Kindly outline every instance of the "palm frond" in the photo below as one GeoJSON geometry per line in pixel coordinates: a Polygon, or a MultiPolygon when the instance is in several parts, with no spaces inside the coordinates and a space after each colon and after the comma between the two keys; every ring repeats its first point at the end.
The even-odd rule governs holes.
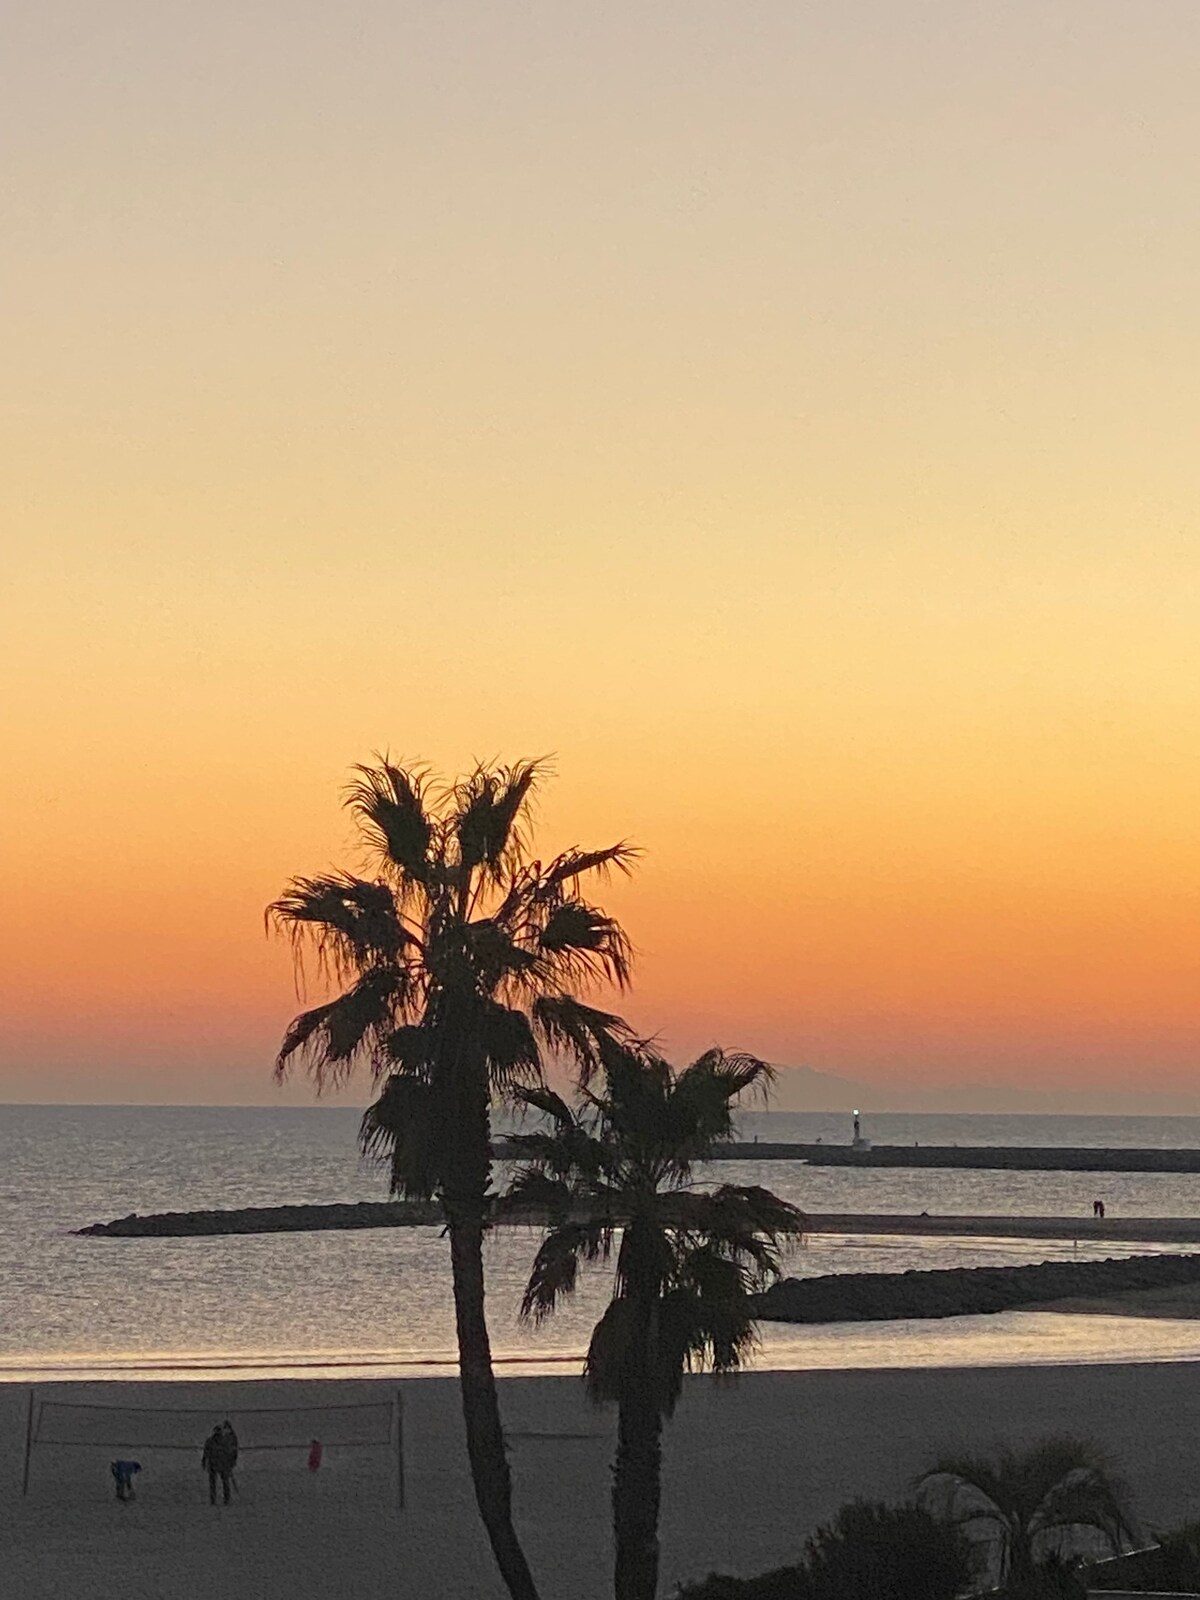
{"type": "Polygon", "coordinates": [[[543,1217],[554,1223],[566,1221],[570,1214],[574,1199],[574,1190],[564,1178],[552,1176],[542,1168],[525,1167],[515,1173],[503,1195],[496,1202],[495,1210],[498,1217],[526,1216],[531,1214],[543,1217]]]}
{"type": "Polygon", "coordinates": [[[389,886],[338,872],[311,878],[295,877],[281,896],[266,909],[267,924],[288,937],[300,957],[306,943],[312,944],[319,970],[342,980],[368,963],[395,960],[418,943],[412,933],[404,925],[389,886]]]}
{"type": "Polygon", "coordinates": [[[546,1117],[559,1129],[574,1128],[577,1124],[576,1115],[564,1099],[547,1085],[543,1084],[520,1086],[514,1090],[513,1099],[514,1105],[521,1111],[535,1111],[546,1117]]]}
{"type": "Polygon", "coordinates": [[[502,924],[491,918],[478,918],[467,923],[458,930],[465,953],[480,988],[487,993],[492,993],[531,974],[536,978],[537,956],[512,937],[502,924]]]}
{"type": "Polygon", "coordinates": [[[736,1265],[714,1255],[704,1267],[696,1261],[692,1282],[670,1290],[663,1298],[660,1339],[663,1346],[663,1381],[668,1401],[668,1415],[678,1397],[684,1372],[710,1369],[724,1374],[740,1370],[759,1344],[752,1303],[743,1290],[736,1265]]]}
{"type": "Polygon", "coordinates": [[[700,1058],[700,1062],[724,1088],[730,1099],[740,1099],[748,1094],[765,1103],[777,1075],[774,1068],[766,1062],[748,1053],[714,1048],[700,1058]]]}
{"type": "Polygon", "coordinates": [[[679,1191],[662,1197],[661,1212],[665,1221],[687,1235],[720,1241],[731,1251],[743,1252],[764,1271],[772,1273],[778,1270],[777,1248],[783,1240],[802,1240],[806,1224],[804,1212],[761,1186],[720,1185],[713,1191],[679,1191]]]}
{"type": "Polygon", "coordinates": [[[536,898],[543,901],[553,900],[564,888],[575,889],[582,878],[594,873],[604,877],[614,868],[628,876],[641,852],[627,841],[620,841],[615,845],[592,851],[585,851],[575,848],[563,852],[551,861],[542,874],[536,893],[536,898]]]}
{"type": "Polygon", "coordinates": [[[403,968],[378,967],[369,969],[350,989],[334,1000],[300,1014],[292,1022],[281,1045],[275,1068],[277,1077],[284,1078],[293,1057],[298,1056],[306,1062],[319,1088],[342,1081],[361,1057],[366,1057],[376,1076],[383,1070],[386,1053],[386,1036],[391,1030],[393,1019],[406,1002],[407,974],[403,968]]]}
{"type": "Polygon", "coordinates": [[[376,1101],[365,1110],[360,1127],[360,1147],[364,1155],[388,1168],[390,1191],[411,1198],[428,1199],[440,1190],[446,1149],[445,1110],[434,1087],[427,1081],[396,1072],[387,1078],[376,1101]]]}
{"type": "Polygon", "coordinates": [[[461,867],[469,873],[480,867],[493,879],[497,879],[525,845],[521,822],[533,792],[545,771],[544,763],[535,760],[491,768],[481,765],[455,788],[453,823],[461,867]]]}
{"type": "Polygon", "coordinates": [[[592,1332],[584,1364],[584,1378],[590,1397],[597,1402],[618,1401],[629,1381],[631,1371],[639,1356],[635,1309],[627,1298],[618,1297],[611,1300],[592,1332]]]}
{"type": "Polygon", "coordinates": [[[390,1030],[383,1041],[384,1053],[394,1072],[413,1077],[428,1078],[437,1056],[438,1038],[436,1030],[426,1021],[402,1024],[390,1030]]]}
{"type": "Polygon", "coordinates": [[[602,1221],[566,1221],[552,1228],[546,1235],[535,1257],[521,1303],[521,1317],[540,1323],[552,1313],[560,1299],[574,1292],[580,1261],[594,1261],[606,1258],[612,1244],[612,1229],[602,1221]]]}
{"type": "Polygon", "coordinates": [[[487,1061],[490,1087],[495,1093],[508,1094],[518,1086],[531,1084],[540,1078],[542,1066],[540,1049],[529,1018],[523,1011],[490,1000],[481,1002],[478,1009],[477,1036],[487,1061]]]}
{"type": "Polygon", "coordinates": [[[408,900],[415,886],[429,887],[432,875],[430,847],[434,837],[434,823],[426,808],[425,791],[429,780],[427,770],[421,767],[404,768],[380,757],[378,767],[359,766],[354,769],[358,776],[347,788],[345,803],[361,827],[369,844],[397,878],[402,899],[408,900]]]}
{"type": "Polygon", "coordinates": [[[680,1289],[692,1295],[698,1303],[724,1307],[736,1305],[744,1318],[753,1322],[751,1297],[759,1287],[759,1279],[755,1262],[741,1251],[729,1248],[727,1240],[702,1238],[682,1252],[675,1278],[680,1289]]]}
{"type": "Polygon", "coordinates": [[[635,1169],[677,1181],[689,1171],[686,1155],[679,1151],[672,1121],[671,1105],[675,1076],[670,1064],[648,1047],[637,1043],[612,1054],[605,1062],[604,1093],[595,1099],[604,1135],[619,1147],[635,1169]]]}
{"type": "Polygon", "coordinates": [[[550,1049],[573,1060],[583,1084],[587,1084],[595,1074],[617,1059],[634,1041],[633,1032],[620,1016],[589,1006],[570,995],[554,994],[536,998],[531,1005],[531,1017],[536,1030],[550,1049]]]}
{"type": "Polygon", "coordinates": [[[593,1201],[609,1210],[610,1148],[595,1133],[582,1114],[578,1114],[555,1092],[545,1085],[515,1088],[512,1097],[513,1104],[523,1112],[533,1111],[547,1119],[547,1126],[531,1131],[516,1131],[507,1138],[515,1159],[522,1164],[517,1182],[525,1168],[532,1168],[572,1186],[578,1199],[593,1201]]]}
{"type": "Polygon", "coordinates": [[[538,937],[538,946],[543,953],[555,958],[556,971],[575,983],[607,981],[622,989],[628,985],[632,958],[630,943],[619,923],[595,907],[578,900],[562,901],[551,911],[538,937]]]}
{"type": "Polygon", "coordinates": [[[1031,1520],[1032,1531],[1038,1536],[1087,1529],[1098,1535],[1110,1554],[1115,1555],[1136,1538],[1137,1531],[1123,1483],[1096,1465],[1082,1465],[1070,1471],[1046,1493],[1031,1520]]]}
{"type": "Polygon", "coordinates": [[[732,1137],[734,1112],[739,1095],[770,1082],[771,1068],[754,1057],[711,1050],[679,1073],[672,1072],[664,1094],[662,1139],[665,1161],[676,1182],[686,1182],[695,1163],[709,1158],[715,1145],[732,1137]]]}
{"type": "Polygon", "coordinates": [[[1026,1448],[1001,1447],[997,1459],[1011,1485],[1010,1491],[1023,1506],[1033,1509],[1041,1505],[1068,1480],[1078,1481],[1081,1475],[1093,1481],[1109,1477],[1112,1469],[1105,1452],[1091,1442],[1068,1434],[1048,1437],[1026,1448]]]}

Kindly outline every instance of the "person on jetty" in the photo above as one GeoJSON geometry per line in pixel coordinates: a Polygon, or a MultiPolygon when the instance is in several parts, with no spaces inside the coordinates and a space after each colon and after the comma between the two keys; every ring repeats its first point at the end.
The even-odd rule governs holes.
{"type": "Polygon", "coordinates": [[[201,1465],[207,1471],[209,1484],[210,1504],[216,1505],[216,1485],[219,1477],[222,1487],[224,1504],[229,1505],[231,1498],[231,1477],[237,1454],[236,1436],[228,1424],[215,1426],[204,1447],[201,1465]]]}
{"type": "Polygon", "coordinates": [[[1092,1209],[1094,1217],[1102,1220],[1105,1216],[1105,1202],[1101,1199],[1097,1198],[1093,1200],[1092,1209]]]}

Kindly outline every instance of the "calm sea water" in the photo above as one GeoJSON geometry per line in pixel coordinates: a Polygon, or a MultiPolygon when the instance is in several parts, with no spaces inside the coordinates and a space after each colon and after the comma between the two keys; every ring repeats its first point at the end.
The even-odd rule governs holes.
{"type": "MultiPolygon", "coordinates": [[[[42,1374],[342,1371],[441,1371],[453,1353],[452,1318],[445,1243],[437,1228],[189,1240],[80,1240],[70,1230],[134,1211],[382,1198],[383,1177],[355,1153],[356,1111],[338,1108],[165,1108],[0,1106],[0,1379],[42,1374]]],[[[1114,1215],[1200,1216],[1200,1176],[821,1170],[790,1162],[723,1164],[724,1181],[762,1182],[812,1211],[1084,1216],[1099,1191],[1114,1215]]],[[[1200,1356],[1200,1324],[1010,1313],[1002,1317],[816,1329],[764,1328],[764,1364],[824,1367],[1200,1356]]],[[[879,1115],[863,1129],[880,1142],[1200,1146],[1200,1119],[879,1115]]],[[[516,1307],[537,1237],[529,1230],[504,1230],[489,1246],[490,1313],[500,1365],[515,1370],[572,1368],[609,1289],[605,1271],[590,1273],[574,1302],[541,1330],[521,1326],[516,1307]]],[[[1017,1262],[1074,1254],[1072,1246],[1014,1241],[820,1238],[794,1252],[788,1269],[797,1274],[1017,1262]]],[[[775,1139],[847,1139],[845,1117],[760,1112],[744,1118],[745,1136],[775,1139]]]]}

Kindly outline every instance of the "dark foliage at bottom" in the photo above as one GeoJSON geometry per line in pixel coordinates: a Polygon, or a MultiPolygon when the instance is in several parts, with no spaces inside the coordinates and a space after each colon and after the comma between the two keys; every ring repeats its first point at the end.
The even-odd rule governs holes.
{"type": "Polygon", "coordinates": [[[1093,1566],[1087,1572],[1087,1587],[1092,1590],[1123,1590],[1128,1592],[1200,1594],[1200,1522],[1192,1522],[1163,1534],[1156,1548],[1141,1551],[1093,1566]]]}
{"type": "Polygon", "coordinates": [[[953,1600],[973,1576],[970,1546],[957,1531],[935,1521],[924,1509],[912,1504],[893,1506],[858,1500],[842,1508],[831,1523],[819,1528],[807,1542],[801,1562],[747,1580],[716,1574],[678,1590],[677,1600],[953,1600]]]}

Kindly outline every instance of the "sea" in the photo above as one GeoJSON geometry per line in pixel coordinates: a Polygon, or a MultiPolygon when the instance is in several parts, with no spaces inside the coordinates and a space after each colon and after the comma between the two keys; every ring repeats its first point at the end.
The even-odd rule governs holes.
{"type": "MultiPolygon", "coordinates": [[[[139,1212],[385,1198],[386,1176],[356,1151],[357,1111],[342,1107],[126,1107],[0,1105],[0,1381],[111,1378],[440,1375],[453,1371],[453,1322],[446,1240],[438,1227],[194,1239],[105,1239],[75,1235],[85,1224],[139,1212]]],[[[1200,1359],[1200,1321],[1014,1312],[994,1316],[804,1328],[764,1323],[756,1364],[779,1369],[1200,1359]]],[[[745,1160],[698,1173],[698,1180],[761,1183],[812,1212],[1087,1216],[1098,1194],[1112,1216],[1200,1216],[1200,1176],[817,1168],[801,1163],[745,1160]]],[[[520,1295],[538,1239],[535,1229],[499,1229],[487,1247],[489,1317],[499,1373],[576,1372],[612,1283],[602,1265],[585,1273],[575,1296],[540,1328],[520,1321],[520,1295]]],[[[878,1143],[1200,1147],[1200,1118],[938,1115],[894,1114],[867,1118],[862,1132],[878,1143]]],[[[791,1250],[786,1266],[791,1275],[918,1269],[1127,1254],[1142,1247],[1006,1239],[818,1236],[791,1250]]],[[[743,1115],[739,1134],[750,1141],[849,1141],[846,1115],[758,1112],[743,1115]]]]}

